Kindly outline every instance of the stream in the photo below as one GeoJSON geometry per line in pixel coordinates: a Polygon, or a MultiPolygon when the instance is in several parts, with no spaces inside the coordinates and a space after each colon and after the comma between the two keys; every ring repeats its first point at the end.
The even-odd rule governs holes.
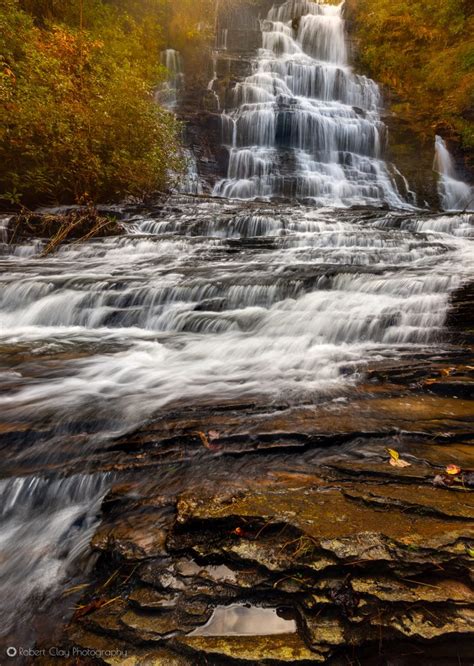
{"type": "Polygon", "coordinates": [[[428,213],[415,207],[409,192],[400,192],[383,157],[385,128],[380,116],[381,95],[375,82],[353,73],[348,64],[341,8],[310,3],[295,26],[293,2],[274,7],[262,23],[263,47],[254,58],[253,73],[235,87],[234,107],[222,111],[223,140],[230,154],[227,176],[216,183],[212,198],[176,194],[162,204],[116,207],[127,230],[123,236],[61,246],[55,254],[42,258],[43,240],[1,245],[0,334],[1,357],[0,440],[3,473],[0,482],[0,589],[3,600],[0,612],[0,636],[25,635],[25,627],[69,587],[86,576],[91,565],[90,540],[100,521],[100,506],[105,495],[122,474],[116,444],[158,419],[172,423],[182,414],[231,409],[234,421],[245,408],[264,414],[321,404],[332,404],[334,418],[364,379],[367,366],[419,355],[434,356],[452,348],[446,325],[452,294],[471,281],[474,273],[474,216],[469,213],[428,213]]]}
{"type": "Polygon", "coordinates": [[[364,365],[370,360],[391,359],[442,344],[443,330],[451,292],[471,278],[474,267],[472,215],[433,216],[402,213],[362,213],[292,206],[254,205],[254,211],[235,203],[176,201],[156,216],[130,214],[127,236],[64,247],[48,259],[38,257],[38,245],[3,246],[1,305],[2,384],[1,411],[3,466],[8,478],[2,481],[2,543],[1,588],[5,599],[16,600],[2,607],[2,631],[8,630],[17,610],[32,612],[28,600],[33,593],[41,599],[67,578],[69,565],[86,545],[96,522],[100,500],[113,480],[102,475],[87,477],[89,451],[93,469],[115,439],[135,430],[158,414],[230,404],[303,405],[342,398],[362,378],[364,365]]]}

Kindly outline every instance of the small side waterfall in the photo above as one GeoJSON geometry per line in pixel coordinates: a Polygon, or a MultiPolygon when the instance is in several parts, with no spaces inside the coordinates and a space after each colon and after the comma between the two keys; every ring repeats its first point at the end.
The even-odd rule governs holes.
{"type": "Polygon", "coordinates": [[[27,645],[34,637],[28,624],[35,605],[32,600],[46,612],[51,602],[61,591],[61,587],[75,576],[91,556],[89,542],[98,524],[101,502],[113,479],[109,474],[88,475],[78,474],[67,478],[50,478],[38,476],[17,477],[0,480],[0,540],[2,555],[0,562],[0,592],[2,596],[2,606],[0,610],[0,638],[9,634],[18,622],[21,626],[19,631],[27,645]]]}
{"type": "MultiPolygon", "coordinates": [[[[171,112],[175,112],[180,99],[180,95],[184,88],[185,84],[185,77],[182,57],[180,53],[174,49],[169,48],[161,52],[161,63],[168,71],[168,78],[158,91],[156,101],[171,112]]],[[[184,174],[180,174],[179,183],[173,190],[181,193],[196,194],[202,193],[202,187],[197,168],[196,158],[189,148],[184,148],[182,152],[185,163],[185,169],[184,174]]],[[[213,82],[209,84],[212,86],[213,82]]]]}
{"type": "Polygon", "coordinates": [[[434,170],[439,174],[438,187],[438,192],[442,209],[446,211],[453,211],[474,210],[474,188],[468,184],[458,179],[453,159],[442,137],[436,135],[435,144],[435,153],[434,170]]]}
{"type": "Polygon", "coordinates": [[[386,140],[386,128],[380,118],[381,97],[377,84],[366,77],[355,74],[349,65],[342,13],[343,4],[335,6],[300,0],[289,0],[269,11],[267,18],[261,21],[262,47],[253,61],[251,74],[236,85],[233,91],[233,107],[222,114],[223,141],[229,148],[228,177],[215,184],[214,195],[239,199],[268,198],[280,196],[311,200],[319,205],[388,204],[393,207],[408,207],[397,190],[383,159],[383,151],[386,140]]]}
{"type": "Polygon", "coordinates": [[[168,78],[158,92],[157,99],[162,105],[169,109],[174,109],[177,105],[179,93],[184,86],[184,76],[182,58],[180,52],[170,48],[165,50],[161,54],[161,63],[168,71],[168,78]]]}
{"type": "Polygon", "coordinates": [[[184,174],[180,174],[179,180],[179,184],[176,191],[180,193],[191,194],[202,194],[203,190],[197,167],[197,163],[194,153],[188,148],[184,148],[182,152],[185,163],[185,169],[184,174]]]}

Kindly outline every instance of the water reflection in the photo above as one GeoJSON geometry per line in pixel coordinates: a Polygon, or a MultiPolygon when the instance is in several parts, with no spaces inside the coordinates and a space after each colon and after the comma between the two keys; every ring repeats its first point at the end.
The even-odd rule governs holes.
{"type": "Polygon", "coordinates": [[[234,604],[229,606],[220,606],[216,608],[208,623],[195,630],[191,635],[198,636],[220,636],[271,635],[295,633],[297,628],[295,620],[283,617],[284,612],[279,609],[257,607],[249,605],[234,604]]]}

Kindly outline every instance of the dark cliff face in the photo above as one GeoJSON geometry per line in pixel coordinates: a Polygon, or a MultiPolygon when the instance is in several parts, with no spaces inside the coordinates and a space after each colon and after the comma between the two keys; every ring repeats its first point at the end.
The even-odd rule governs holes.
{"type": "Polygon", "coordinates": [[[202,178],[204,191],[211,191],[214,183],[226,175],[228,163],[228,150],[222,145],[221,111],[231,106],[231,94],[236,83],[251,73],[251,58],[261,46],[261,36],[259,19],[264,17],[274,3],[272,0],[236,0],[231,3],[221,3],[221,8],[217,17],[214,44],[209,46],[208,52],[202,53],[199,62],[185,62],[186,88],[177,111],[179,116],[185,123],[185,140],[196,156],[199,174],[202,178]]]}

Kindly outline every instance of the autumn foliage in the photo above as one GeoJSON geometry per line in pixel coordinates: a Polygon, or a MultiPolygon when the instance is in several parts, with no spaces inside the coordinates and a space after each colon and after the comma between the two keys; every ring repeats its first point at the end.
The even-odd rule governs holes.
{"type": "MultiPolygon", "coordinates": [[[[171,5],[165,0],[0,0],[0,93],[1,97],[0,142],[0,189],[4,201],[27,203],[72,202],[87,199],[98,200],[122,198],[127,195],[138,196],[165,188],[169,185],[170,175],[181,167],[179,152],[180,127],[174,117],[155,102],[154,93],[167,74],[160,64],[160,50],[170,45],[169,38],[178,39],[175,17],[181,3],[188,4],[187,0],[179,0],[171,5]]],[[[184,40],[197,40],[193,33],[206,34],[205,27],[198,31],[195,19],[182,26],[184,40]]],[[[208,5],[209,0],[197,0],[192,17],[200,3],[208,5]]]]}
{"type": "Polygon", "coordinates": [[[465,150],[474,152],[474,6],[470,0],[346,0],[346,12],[355,27],[360,64],[375,78],[386,86],[391,93],[393,110],[408,121],[414,129],[426,136],[432,136],[441,130],[443,134],[459,138],[465,150]]]}

